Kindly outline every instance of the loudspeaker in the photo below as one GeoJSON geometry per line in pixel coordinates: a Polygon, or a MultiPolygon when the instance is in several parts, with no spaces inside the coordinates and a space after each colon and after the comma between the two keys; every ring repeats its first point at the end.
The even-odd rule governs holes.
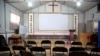
{"type": "Polygon", "coordinates": [[[97,6],[97,12],[100,12],[100,3],[98,3],[97,6]]]}

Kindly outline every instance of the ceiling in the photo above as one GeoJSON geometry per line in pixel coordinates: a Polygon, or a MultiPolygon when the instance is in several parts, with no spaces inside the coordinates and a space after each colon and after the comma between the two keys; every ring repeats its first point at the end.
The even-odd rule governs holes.
{"type": "Polygon", "coordinates": [[[50,2],[54,2],[53,1],[61,4],[67,6],[74,8],[81,11],[82,12],[84,12],[88,10],[97,5],[97,2],[100,2],[99,0],[80,0],[82,4],[80,5],[82,6],[78,7],[76,5],[76,1],[78,0],[3,0],[6,2],[10,4],[16,8],[24,12],[29,10],[33,8],[36,8],[42,5],[46,4],[50,2]],[[28,1],[31,1],[33,3],[33,7],[29,7],[27,4],[28,1]]]}

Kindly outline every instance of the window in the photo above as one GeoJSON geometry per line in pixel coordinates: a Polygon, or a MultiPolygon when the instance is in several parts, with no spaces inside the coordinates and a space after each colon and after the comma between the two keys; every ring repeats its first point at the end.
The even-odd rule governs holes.
{"type": "Polygon", "coordinates": [[[18,29],[19,27],[20,20],[20,16],[14,13],[11,13],[11,17],[10,24],[10,29],[18,29]]]}

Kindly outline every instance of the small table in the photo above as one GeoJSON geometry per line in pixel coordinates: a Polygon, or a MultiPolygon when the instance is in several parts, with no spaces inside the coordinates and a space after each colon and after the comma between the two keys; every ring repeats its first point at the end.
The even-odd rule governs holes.
{"type": "Polygon", "coordinates": [[[17,44],[21,42],[21,37],[9,37],[8,40],[8,44],[15,43],[13,44],[17,44]]]}

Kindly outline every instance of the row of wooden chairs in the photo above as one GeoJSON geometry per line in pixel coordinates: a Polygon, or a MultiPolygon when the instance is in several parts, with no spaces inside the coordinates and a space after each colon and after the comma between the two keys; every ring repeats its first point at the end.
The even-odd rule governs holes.
{"type": "MultiPolygon", "coordinates": [[[[69,53],[68,50],[68,49],[64,47],[54,47],[52,50],[53,55],[50,56],[99,56],[100,56],[99,52],[100,54],[100,48],[92,48],[90,53],[87,53],[84,48],[80,47],[72,47],[69,49],[69,53]],[[83,54],[84,55],[82,55],[82,54],[83,54]]],[[[22,56],[28,55],[27,56],[31,55],[32,56],[32,55],[37,56],[47,56],[46,51],[43,47],[32,47],[30,48],[30,52],[28,52],[26,51],[26,47],[22,46],[12,46],[13,52],[14,52],[12,55],[10,48],[8,47],[0,47],[0,52],[7,51],[9,51],[10,54],[8,54],[0,53],[0,56],[5,56],[3,55],[8,56],[12,56],[13,54],[13,56],[17,54],[18,54],[17,56],[20,56],[21,55],[22,56]],[[17,53],[16,50],[19,50],[20,51],[20,55],[17,53]]]]}
{"type": "MultiPolygon", "coordinates": [[[[55,41],[54,45],[55,44],[54,46],[59,45],[57,44],[64,46],[67,44],[63,41],[55,41]]],[[[41,42],[41,46],[44,44],[50,44],[51,47],[51,41],[49,40],[44,40],[42,41],[41,42]]],[[[31,44],[37,46],[37,43],[34,41],[27,41],[26,45],[27,43],[28,45],[31,44]]],[[[73,46],[74,45],[78,45],[82,46],[82,43],[80,42],[72,42],[71,45],[73,46]]]]}
{"type": "MultiPolygon", "coordinates": [[[[42,47],[47,50],[49,49],[50,51],[50,55],[51,53],[51,41],[49,40],[44,40],[42,41],[41,42],[41,47],[42,47]]],[[[35,41],[27,41],[27,46],[30,48],[34,46],[38,46],[37,45],[35,41]]],[[[60,47],[61,45],[64,46],[65,46],[65,42],[63,41],[55,41],[55,46],[58,46],[58,43],[60,47]]]]}
{"type": "MultiPolygon", "coordinates": [[[[95,47],[93,43],[92,42],[88,42],[86,45],[85,49],[80,48],[82,47],[82,43],[80,42],[72,42],[71,45],[72,48],[70,48],[70,52],[72,50],[84,50],[89,51],[87,50],[91,51],[91,49],[95,47]],[[81,47],[77,49],[77,48],[74,47],[81,47]]],[[[51,49],[51,41],[47,40],[43,40],[42,42],[41,40],[41,47],[45,48],[46,50],[49,49],[50,51],[50,55],[52,50],[51,49]],[[44,45],[47,44],[49,45],[44,45]]],[[[53,46],[58,47],[59,47],[60,44],[61,47],[61,45],[65,47],[66,43],[63,41],[55,41],[55,45],[53,46]],[[59,44],[59,45],[58,45],[58,44],[59,44]]],[[[35,41],[27,41],[28,46],[30,46],[30,44],[38,46],[37,45],[35,41]]],[[[32,47],[32,46],[31,45],[31,47],[32,47]]]]}
{"type": "MultiPolygon", "coordinates": [[[[28,46],[31,52],[32,50],[31,48],[33,48],[34,49],[34,46],[31,46],[28,44],[28,42],[26,43],[26,46],[21,46],[21,48],[17,48],[20,47],[20,46],[14,46],[12,47],[14,54],[18,54],[15,52],[15,50],[21,50],[21,53],[23,53],[23,51],[21,49],[23,49],[27,53],[26,51],[26,46],[28,46]]],[[[11,53],[10,48],[6,46],[6,47],[4,47],[5,45],[3,45],[0,47],[0,51],[9,51],[10,52],[10,54],[7,54],[7,55],[11,55],[12,53],[11,53]]],[[[46,47],[47,45],[44,48],[41,43],[41,47],[39,47],[39,48],[42,48],[46,50],[46,47]]],[[[0,56],[4,55],[3,56],[6,55],[6,54],[0,53],[0,56]]],[[[72,42],[71,45],[74,45],[73,43],[75,43],[75,42],[72,42]]],[[[58,43],[60,43],[61,46],[61,42],[59,40],[58,43]]],[[[35,49],[38,48],[38,46],[35,46],[36,47],[35,49]]],[[[64,43],[63,44],[65,46],[65,42],[63,41],[64,43]]],[[[55,45],[55,47],[60,47],[55,45]]],[[[45,44],[49,44],[46,42],[45,44]]],[[[78,50],[78,49],[74,49],[74,50],[78,50]]],[[[52,49],[52,52],[54,48],[52,49]]],[[[98,48],[95,48],[99,50],[98,48]]],[[[43,41],[45,41],[44,39],[43,41]]],[[[48,41],[47,39],[46,41],[48,41]]],[[[77,45],[76,43],[75,45],[77,45]]],[[[58,50],[60,50],[60,48],[58,50]]],[[[62,51],[63,49],[61,49],[62,51]]],[[[38,49],[41,50],[41,49],[38,49]]],[[[6,41],[5,42],[6,43],[6,41]]],[[[51,44],[51,42],[50,43],[51,44]]],[[[51,47],[51,45],[50,46],[51,47]]],[[[24,53],[24,54],[26,54],[24,53]]],[[[42,42],[41,42],[42,43],[42,42]]],[[[55,42],[56,43],[56,42],[55,42]]],[[[32,44],[33,45],[33,44],[32,44]]],[[[64,47],[65,48],[65,47],[64,47]]],[[[70,50],[69,50],[70,51],[70,50]]],[[[91,50],[92,51],[92,50],[91,50]]],[[[67,51],[66,52],[67,52],[67,51]]],[[[34,53],[34,52],[33,52],[34,53]]],[[[54,53],[54,52],[53,52],[54,53]]],[[[92,52],[91,52],[92,53],[92,52]]]]}
{"type": "MultiPolygon", "coordinates": [[[[82,47],[82,43],[81,42],[73,42],[71,43],[71,47],[82,47]]],[[[41,46],[44,46],[45,44],[48,44],[49,47],[50,49],[50,46],[51,46],[51,41],[50,40],[43,40],[41,41],[41,46]]],[[[60,46],[66,46],[66,43],[64,41],[55,41],[54,45],[55,44],[54,46],[60,45],[60,46]]],[[[31,45],[31,44],[37,46],[37,43],[35,41],[27,41],[27,44],[26,45],[31,45]]],[[[86,44],[86,48],[88,48],[88,46],[97,47],[92,42],[89,42],[86,44]]],[[[47,46],[47,45],[46,46],[47,46]]]]}
{"type": "MultiPolygon", "coordinates": [[[[51,49],[51,41],[49,40],[45,40],[41,41],[41,46],[45,48],[46,49],[51,49]],[[46,46],[46,44],[47,44],[47,45],[46,46]]],[[[87,50],[91,50],[91,48],[97,47],[93,44],[95,43],[89,42],[88,42],[85,47],[87,50]]],[[[66,43],[63,41],[55,41],[54,47],[55,46],[66,46],[66,43]]],[[[72,42],[71,45],[71,47],[82,47],[82,43],[80,42],[72,42]]],[[[27,46],[31,47],[31,46],[35,45],[33,46],[37,46],[37,43],[34,41],[27,41],[27,46]]]]}
{"type": "MultiPolygon", "coordinates": [[[[41,42],[41,46],[44,44],[50,44],[51,47],[51,41],[49,40],[44,40],[42,41],[41,42]]],[[[55,45],[59,44],[65,46],[65,42],[63,41],[55,41],[55,45]]],[[[37,46],[37,43],[34,41],[27,41],[27,44],[32,44],[36,46],[37,46]]]]}

